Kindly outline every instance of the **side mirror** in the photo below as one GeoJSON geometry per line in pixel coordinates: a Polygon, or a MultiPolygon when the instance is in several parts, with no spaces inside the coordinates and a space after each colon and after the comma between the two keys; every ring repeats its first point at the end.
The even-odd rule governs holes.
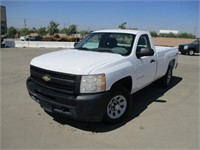
{"type": "Polygon", "coordinates": [[[140,58],[144,56],[153,56],[154,55],[154,51],[152,49],[148,48],[142,48],[139,50],[137,50],[136,55],[139,59],[140,58]]]}
{"type": "Polygon", "coordinates": [[[79,43],[77,42],[75,42],[74,45],[74,47],[79,43]]]}
{"type": "Polygon", "coordinates": [[[77,38],[74,44],[74,48],[79,42],[80,40],[81,39],[77,38]]]}

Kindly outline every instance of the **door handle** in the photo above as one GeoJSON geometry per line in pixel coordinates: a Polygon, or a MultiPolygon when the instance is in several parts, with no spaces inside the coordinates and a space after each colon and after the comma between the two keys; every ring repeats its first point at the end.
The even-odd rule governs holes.
{"type": "Polygon", "coordinates": [[[152,63],[156,61],[153,59],[149,62],[152,63]]]}

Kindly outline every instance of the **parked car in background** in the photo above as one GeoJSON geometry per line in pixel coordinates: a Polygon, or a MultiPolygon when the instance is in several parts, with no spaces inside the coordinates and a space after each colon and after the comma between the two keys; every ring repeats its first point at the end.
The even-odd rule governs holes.
{"type": "Polygon", "coordinates": [[[200,39],[198,39],[196,40],[191,43],[187,44],[183,44],[179,45],[179,51],[182,53],[180,54],[185,54],[194,55],[196,53],[200,53],[199,45],[200,41],[200,39]]]}
{"type": "Polygon", "coordinates": [[[20,39],[22,41],[29,41],[31,37],[32,36],[26,35],[28,36],[21,36],[20,39]]]}
{"type": "Polygon", "coordinates": [[[21,36],[20,39],[22,41],[41,41],[42,37],[40,36],[34,36],[29,35],[25,36],[21,36]]]}
{"type": "Polygon", "coordinates": [[[12,35],[6,34],[5,35],[1,35],[1,38],[6,39],[12,39],[16,36],[12,35]]]}
{"type": "Polygon", "coordinates": [[[31,36],[30,41],[41,41],[42,39],[42,37],[40,36],[31,36]]]}

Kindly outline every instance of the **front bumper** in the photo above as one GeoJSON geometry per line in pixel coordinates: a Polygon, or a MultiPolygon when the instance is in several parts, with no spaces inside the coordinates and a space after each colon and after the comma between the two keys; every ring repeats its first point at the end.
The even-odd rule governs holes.
{"type": "Polygon", "coordinates": [[[44,87],[38,84],[31,80],[31,78],[28,78],[26,83],[29,94],[32,98],[34,100],[39,103],[42,108],[52,113],[56,112],[64,114],[64,115],[72,117],[72,118],[80,120],[93,122],[102,121],[103,117],[104,116],[106,112],[106,108],[109,98],[110,92],[106,92],[94,94],[84,94],[76,96],[68,95],[64,93],[56,92],[50,89],[47,88],[49,87],[44,87]]]}
{"type": "Polygon", "coordinates": [[[188,49],[184,49],[184,47],[179,47],[178,51],[182,53],[188,53],[188,49]]]}

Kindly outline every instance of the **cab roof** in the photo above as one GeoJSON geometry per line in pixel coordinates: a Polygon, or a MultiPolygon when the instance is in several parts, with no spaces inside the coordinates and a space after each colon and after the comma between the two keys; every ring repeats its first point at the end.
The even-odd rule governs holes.
{"type": "Polygon", "coordinates": [[[122,29],[105,29],[103,30],[98,30],[91,32],[94,33],[102,33],[100,32],[107,33],[111,33],[109,32],[114,33],[124,33],[131,34],[135,34],[135,35],[142,32],[143,34],[148,33],[150,32],[146,31],[138,30],[122,29]]]}

